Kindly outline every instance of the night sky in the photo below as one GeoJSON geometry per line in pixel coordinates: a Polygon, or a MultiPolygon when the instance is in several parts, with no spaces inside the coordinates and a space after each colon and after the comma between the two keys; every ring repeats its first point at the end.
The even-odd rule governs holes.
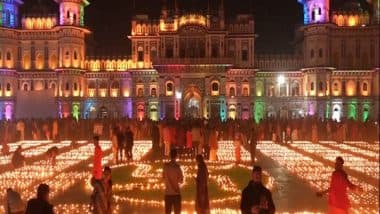
{"type": "MultiPolygon", "coordinates": [[[[161,0],[135,0],[135,10],[133,4],[133,0],[89,0],[91,4],[85,9],[85,22],[87,27],[93,32],[89,37],[87,42],[89,55],[108,56],[122,56],[130,54],[130,45],[127,36],[130,32],[130,20],[133,15],[145,13],[156,19],[160,18],[161,0]]],[[[297,3],[297,0],[225,0],[225,9],[227,18],[232,18],[238,13],[250,13],[254,15],[256,32],[258,35],[255,48],[257,53],[291,53],[293,48],[292,43],[296,26],[302,24],[302,5],[297,3]]],[[[52,0],[24,0],[25,4],[22,7],[22,12],[27,11],[42,11],[38,3],[48,6],[44,10],[58,11],[58,5],[52,0]]],[[[207,8],[207,0],[178,0],[182,10],[203,10],[207,8]]],[[[346,0],[333,0],[333,8],[339,8],[346,0]]],[[[219,0],[209,0],[215,2],[219,0]]],[[[365,0],[356,0],[362,2],[365,0]]]]}

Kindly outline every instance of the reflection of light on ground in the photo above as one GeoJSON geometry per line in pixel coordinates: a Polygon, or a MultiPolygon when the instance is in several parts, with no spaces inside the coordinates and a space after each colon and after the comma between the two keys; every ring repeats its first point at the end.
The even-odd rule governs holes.
{"type": "MultiPolygon", "coordinates": [[[[331,174],[334,170],[334,168],[313,159],[312,158],[290,149],[285,146],[268,142],[261,142],[256,148],[265,155],[271,158],[295,175],[304,180],[317,191],[328,189],[331,174]]],[[[354,184],[359,184],[364,189],[364,193],[356,193],[350,192],[349,196],[353,206],[352,211],[358,213],[377,213],[379,188],[353,177],[350,177],[354,184]]],[[[315,154],[325,158],[331,152],[335,151],[331,149],[325,148],[320,150],[320,154],[315,154]]],[[[309,146],[307,145],[316,145],[309,143],[297,143],[291,145],[300,148],[305,148],[306,151],[309,146]]],[[[314,149],[311,153],[315,153],[314,149]]]]}

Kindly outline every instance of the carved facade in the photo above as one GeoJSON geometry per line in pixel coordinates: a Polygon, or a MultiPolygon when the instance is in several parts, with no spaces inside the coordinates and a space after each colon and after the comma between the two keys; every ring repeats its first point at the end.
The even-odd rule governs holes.
{"type": "Polygon", "coordinates": [[[241,119],[253,118],[257,121],[266,117],[298,118],[308,115],[334,119],[351,118],[357,120],[378,119],[379,107],[379,42],[378,1],[372,1],[373,11],[366,11],[353,2],[337,11],[330,11],[329,0],[299,0],[304,6],[304,25],[297,29],[295,55],[254,55],[255,37],[254,20],[251,15],[238,14],[231,20],[225,19],[223,1],[214,12],[200,13],[180,12],[177,0],[171,5],[164,4],[160,16],[157,20],[146,15],[136,15],[132,21],[132,30],[129,37],[132,45],[130,58],[101,58],[85,56],[85,37],[89,32],[84,26],[84,7],[90,3],[85,0],[55,0],[60,5],[59,16],[48,14],[41,16],[26,14],[19,20],[18,8],[22,0],[0,0],[1,25],[0,32],[0,119],[13,119],[17,117],[17,94],[49,90],[56,103],[56,117],[74,117],[87,118],[110,117],[148,118],[153,120],[188,117],[205,118],[218,117],[224,120],[228,118],[241,119]]]}

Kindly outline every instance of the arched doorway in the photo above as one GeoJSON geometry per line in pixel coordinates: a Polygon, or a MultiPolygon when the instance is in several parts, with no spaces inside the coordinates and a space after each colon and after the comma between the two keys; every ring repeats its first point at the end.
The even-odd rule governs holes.
{"type": "Polygon", "coordinates": [[[99,118],[108,118],[108,109],[104,106],[102,106],[99,110],[99,118]]]}
{"type": "Polygon", "coordinates": [[[199,89],[195,86],[189,86],[185,91],[183,99],[184,103],[183,101],[184,108],[183,108],[185,115],[185,117],[192,118],[201,118],[202,116],[202,102],[201,93],[199,89]]]}

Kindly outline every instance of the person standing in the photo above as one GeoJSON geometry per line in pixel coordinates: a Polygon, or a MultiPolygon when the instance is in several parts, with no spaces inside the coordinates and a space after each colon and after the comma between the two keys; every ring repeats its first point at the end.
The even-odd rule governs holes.
{"type": "Polygon", "coordinates": [[[112,183],[111,168],[109,167],[105,167],[103,173],[103,177],[101,180],[97,180],[94,178],[91,179],[91,184],[93,187],[93,191],[91,195],[91,213],[96,214],[111,214],[112,212],[112,183]]]}
{"type": "Polygon", "coordinates": [[[26,210],[25,214],[54,214],[53,207],[54,206],[49,203],[49,195],[50,189],[48,185],[46,184],[40,184],[37,189],[37,198],[31,199],[28,201],[26,210]]]}
{"type": "Polygon", "coordinates": [[[19,120],[16,125],[16,128],[20,135],[19,134],[19,139],[20,141],[24,141],[25,139],[25,123],[21,120],[19,120]]]}
{"type": "Polygon", "coordinates": [[[335,162],[335,171],[332,173],[330,185],[329,189],[325,190],[326,191],[317,192],[317,196],[321,197],[327,193],[328,193],[328,214],[349,214],[350,203],[348,198],[347,189],[362,191],[362,189],[356,185],[352,184],[348,178],[347,174],[343,169],[344,161],[342,157],[338,156],[335,162]]]}
{"type": "Polygon", "coordinates": [[[170,128],[168,124],[165,124],[163,128],[163,133],[164,149],[164,154],[167,158],[170,154],[171,140],[171,137],[170,128]]]}
{"type": "Polygon", "coordinates": [[[157,124],[153,124],[152,127],[151,133],[152,143],[153,144],[152,147],[154,152],[155,152],[159,151],[160,137],[160,133],[159,128],[157,124]]]}
{"type": "Polygon", "coordinates": [[[311,138],[313,139],[311,139],[313,143],[318,143],[318,127],[316,123],[313,123],[312,127],[311,138]]]}
{"type": "Polygon", "coordinates": [[[94,152],[93,169],[93,177],[98,180],[100,180],[102,177],[102,161],[103,153],[99,144],[99,138],[98,136],[94,136],[93,139],[94,147],[95,145],[94,152]]]}
{"type": "Polygon", "coordinates": [[[126,129],[125,138],[126,146],[125,150],[126,154],[125,154],[127,161],[132,161],[133,159],[133,152],[132,154],[134,139],[134,135],[129,126],[126,129]]]}
{"type": "Polygon", "coordinates": [[[205,163],[202,155],[197,155],[196,158],[198,166],[196,181],[196,194],[195,207],[197,214],[209,214],[210,212],[209,200],[208,193],[208,179],[209,175],[207,167],[205,163]]]}
{"type": "Polygon", "coordinates": [[[5,209],[6,214],[24,214],[25,212],[25,205],[21,198],[20,194],[12,189],[10,188],[8,188],[6,192],[6,203],[4,207],[5,209]]]}
{"type": "Polygon", "coordinates": [[[238,132],[236,132],[235,135],[234,146],[235,162],[237,164],[239,164],[241,160],[241,149],[242,141],[241,134],[238,132]]]}
{"type": "Polygon", "coordinates": [[[11,162],[14,168],[18,168],[24,166],[25,162],[25,157],[22,153],[22,147],[20,146],[18,146],[14,153],[12,157],[11,162]]]}
{"type": "Polygon", "coordinates": [[[196,126],[193,126],[191,131],[192,135],[192,144],[195,154],[195,156],[202,153],[202,151],[199,151],[199,148],[201,148],[200,143],[201,145],[201,139],[202,135],[201,134],[201,130],[198,124],[194,125],[196,126]]]}
{"type": "Polygon", "coordinates": [[[262,168],[259,166],[254,166],[252,173],[252,180],[248,183],[247,187],[243,190],[241,200],[240,208],[242,214],[275,214],[275,206],[273,201],[271,192],[262,184],[262,168]]]}
{"type": "Polygon", "coordinates": [[[257,145],[258,134],[254,127],[252,127],[250,139],[250,149],[251,159],[251,163],[254,164],[255,162],[255,157],[257,145]]]}
{"type": "Polygon", "coordinates": [[[209,141],[210,153],[209,157],[210,161],[216,161],[217,159],[218,140],[218,130],[217,132],[216,127],[212,127],[209,134],[209,141]]]}
{"type": "Polygon", "coordinates": [[[118,127],[114,127],[112,133],[111,141],[112,143],[112,147],[113,161],[112,159],[113,164],[117,164],[119,163],[118,150],[118,146],[119,148],[118,143],[119,145],[118,141],[118,137],[119,129],[118,127]]]}
{"type": "Polygon", "coordinates": [[[165,185],[165,214],[170,214],[172,210],[173,206],[174,208],[174,213],[176,214],[180,214],[181,212],[181,201],[180,186],[183,182],[183,173],[179,165],[176,161],[177,155],[177,151],[174,149],[170,151],[170,162],[166,163],[165,164],[163,168],[163,177],[165,185]]]}
{"type": "Polygon", "coordinates": [[[52,138],[55,142],[58,138],[58,121],[56,120],[54,120],[52,124],[52,138]]]}
{"type": "Polygon", "coordinates": [[[189,126],[185,129],[187,129],[186,132],[186,149],[191,150],[193,146],[192,143],[192,136],[191,127],[189,126]]]}

